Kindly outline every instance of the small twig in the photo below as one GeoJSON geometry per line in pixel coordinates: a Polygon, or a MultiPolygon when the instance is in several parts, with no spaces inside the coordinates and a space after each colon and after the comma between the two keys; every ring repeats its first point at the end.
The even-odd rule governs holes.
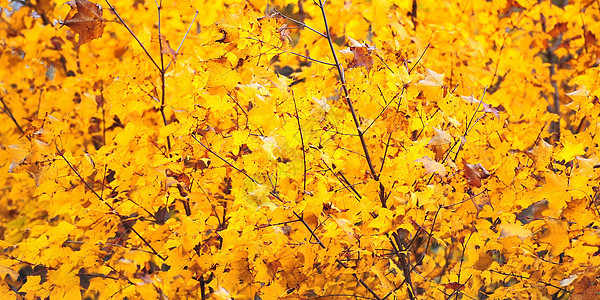
{"type": "Polygon", "coordinates": [[[329,294],[327,295],[316,296],[308,298],[309,299],[331,298],[336,297],[342,297],[346,299],[352,299],[350,298],[361,299],[366,299],[373,300],[377,298],[375,298],[357,295],[351,294],[353,295],[347,294],[329,294]]]}
{"type": "MultiPolygon", "coordinates": [[[[147,253],[151,254],[155,254],[153,252],[142,249],[138,249],[135,247],[128,247],[118,244],[113,243],[109,243],[97,242],[96,245],[100,245],[100,246],[104,245],[114,247],[118,247],[126,249],[129,251],[138,251],[147,253]]],[[[63,243],[78,244],[83,244],[86,242],[82,241],[76,241],[68,240],[63,243]]]]}
{"type": "Polygon", "coordinates": [[[294,105],[297,123],[301,141],[301,148],[303,160],[303,191],[306,192],[307,176],[307,175],[306,152],[304,142],[303,134],[298,110],[294,93],[292,92],[292,97],[294,105]]]}
{"type": "MultiPolygon", "coordinates": [[[[292,54],[312,61],[326,65],[332,66],[336,66],[336,64],[319,60],[308,56],[304,55],[291,51],[288,51],[292,54]]],[[[271,47],[273,49],[277,49],[283,52],[279,54],[288,52],[280,47],[272,45],[266,42],[254,37],[247,37],[247,39],[253,40],[271,47]]]]}
{"type": "Polygon", "coordinates": [[[317,59],[312,58],[308,56],[303,55],[292,51],[290,51],[291,54],[302,57],[309,60],[319,63],[331,66],[336,66],[336,64],[334,63],[325,62],[317,59]]]}
{"type": "MultiPolygon", "coordinates": [[[[4,99],[4,97],[0,97],[0,101],[3,105],[2,111],[9,116],[9,117],[16,126],[21,133],[24,134],[25,134],[25,132],[20,125],[5,102],[4,99]]],[[[27,136],[28,139],[31,140],[31,137],[27,136]]]]}
{"type": "Polygon", "coordinates": [[[486,86],[476,109],[474,113],[471,118],[471,120],[467,123],[467,127],[465,131],[464,137],[466,138],[466,137],[469,132],[474,126],[473,120],[479,109],[480,108],[487,91],[487,88],[489,87],[486,86]]]}
{"type": "Polygon", "coordinates": [[[342,88],[346,101],[351,113],[358,134],[360,139],[362,148],[371,174],[376,181],[379,181],[379,176],[376,172],[369,153],[363,131],[360,128],[360,122],[357,114],[354,108],[347,86],[344,73],[343,68],[338,58],[334,47],[333,42],[329,28],[324,6],[326,1],[320,0],[318,5],[321,11],[323,19],[326,32],[326,36],[330,47],[331,53],[334,59],[337,70],[339,75],[342,88]]]}
{"type": "Polygon", "coordinates": [[[323,162],[327,168],[336,178],[342,184],[343,188],[349,191],[351,191],[355,194],[357,199],[361,199],[362,197],[358,192],[353,186],[354,185],[350,184],[346,178],[340,178],[344,176],[343,175],[340,171],[336,173],[324,160],[323,162]]]}
{"type": "Polygon", "coordinates": [[[133,32],[117,12],[116,10],[111,4],[108,0],[104,0],[108,5],[110,9],[117,17],[121,23],[130,33],[138,43],[147,55],[154,65],[155,65],[156,69],[160,71],[161,69],[159,66],[144,46],[143,44],[133,32]]]}
{"type": "Polygon", "coordinates": [[[429,42],[421,55],[415,63],[408,72],[409,75],[418,64],[421,60],[424,55],[430,46],[430,44],[429,42]]]}
{"type": "MultiPolygon", "coordinates": [[[[516,277],[520,279],[530,279],[530,277],[522,276],[524,275],[519,275],[511,273],[506,273],[501,271],[497,271],[492,269],[487,269],[491,272],[493,272],[502,275],[516,277]]],[[[560,290],[566,293],[572,294],[570,293],[573,293],[569,291],[563,287],[558,286],[550,283],[539,280],[537,281],[547,286],[551,286],[552,287],[560,290]]]]}
{"type": "MultiPolygon", "coordinates": [[[[317,242],[317,243],[321,248],[326,249],[326,247],[318,237],[312,228],[306,222],[303,218],[295,212],[292,213],[297,217],[300,222],[302,222],[305,227],[310,232],[311,236],[311,238],[314,238],[317,242]]],[[[366,283],[355,274],[353,274],[353,275],[358,282],[366,289],[378,300],[382,300],[366,283]]],[[[340,264],[341,266],[345,268],[349,268],[349,266],[347,265],[339,259],[336,259],[336,262],[340,264]]]]}
{"type": "MultiPolygon", "coordinates": [[[[161,102],[160,111],[162,118],[164,126],[168,126],[168,121],[166,117],[165,111],[166,95],[166,69],[164,65],[163,37],[161,31],[161,18],[162,0],[158,3],[154,0],[157,7],[158,19],[158,35],[160,54],[160,60],[161,66],[160,64],[161,87],[161,102]]],[[[167,152],[170,152],[171,146],[170,136],[167,136],[167,152]]]]}
{"type": "Polygon", "coordinates": [[[317,30],[316,30],[311,27],[307,25],[303,22],[296,20],[285,15],[274,9],[273,12],[274,12],[286,19],[293,22],[298,24],[302,27],[304,28],[308,28],[310,30],[323,37],[327,38],[327,36],[321,32],[317,30]]]}
{"type": "Polygon", "coordinates": [[[56,150],[59,156],[61,156],[66,163],[67,163],[70,168],[91,192],[102,202],[111,210],[111,212],[118,216],[122,224],[126,229],[131,231],[142,240],[143,243],[150,248],[153,253],[162,260],[165,262],[166,258],[159,254],[143,236],[139,233],[130,225],[126,222],[124,217],[116,211],[114,207],[104,200],[87,182],[69,161],[65,156],[63,152],[59,150],[58,146],[56,146],[56,150]]]}
{"type": "MultiPolygon", "coordinates": [[[[390,143],[392,135],[395,132],[393,131],[389,133],[384,152],[384,155],[383,155],[381,164],[379,172],[381,174],[383,171],[390,143]]],[[[396,112],[399,112],[400,105],[404,92],[406,88],[407,87],[403,86],[398,102],[398,106],[397,107],[396,112]]]]}
{"type": "MultiPolygon", "coordinates": [[[[192,27],[199,12],[197,10],[187,30],[176,51],[174,52],[177,54],[179,54],[179,52],[190,31],[192,27]]],[[[165,68],[165,71],[169,69],[170,65],[173,63],[174,59],[172,58],[165,68]]]]}
{"type": "Polygon", "coordinates": [[[370,123],[363,131],[363,133],[366,133],[375,123],[385,112],[388,108],[395,98],[399,93],[394,96],[394,99],[393,99],[389,102],[386,101],[382,91],[380,87],[378,85],[377,87],[382,97],[386,103],[386,104],[378,115],[370,123]]]}
{"type": "MultiPolygon", "coordinates": [[[[430,241],[433,236],[433,232],[439,211],[441,210],[441,207],[439,207],[434,217],[431,228],[430,232],[428,233],[428,237],[426,247],[424,252],[411,268],[411,272],[414,272],[416,267],[422,262],[425,257],[426,253],[429,251],[430,241]]],[[[395,291],[396,290],[390,292],[386,295],[381,299],[384,300],[391,296],[395,291]]],[[[402,287],[402,286],[407,279],[408,278],[405,278],[398,288],[402,287]]],[[[406,248],[408,249],[412,247],[412,241],[406,248]]],[[[418,235],[418,232],[415,236],[415,240],[418,235]]],[[[419,225],[419,230],[421,230],[421,228],[419,225]]]]}
{"type": "Polygon", "coordinates": [[[446,209],[451,207],[454,206],[459,205],[466,202],[471,200],[486,192],[486,190],[484,190],[480,192],[463,200],[459,202],[446,205],[440,207],[446,209]]]}
{"type": "Polygon", "coordinates": [[[244,175],[254,183],[256,184],[260,184],[259,182],[249,175],[244,171],[238,168],[228,161],[215,152],[211,149],[205,145],[199,140],[197,138],[193,133],[191,136],[197,142],[204,148],[212,154],[240,173],[244,175]]]}

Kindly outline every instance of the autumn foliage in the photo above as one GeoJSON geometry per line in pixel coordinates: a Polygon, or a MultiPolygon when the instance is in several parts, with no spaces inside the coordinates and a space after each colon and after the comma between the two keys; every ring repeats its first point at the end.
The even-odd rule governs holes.
{"type": "Polygon", "coordinates": [[[258,0],[108,1],[0,0],[0,157],[0,299],[283,299],[600,299],[600,136],[600,5],[598,1],[464,1],[258,0]]]}

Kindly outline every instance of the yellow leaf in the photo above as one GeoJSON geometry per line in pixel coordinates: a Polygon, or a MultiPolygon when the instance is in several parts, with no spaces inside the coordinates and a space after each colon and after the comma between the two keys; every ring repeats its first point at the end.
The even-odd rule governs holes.
{"type": "Polygon", "coordinates": [[[27,293],[31,293],[32,295],[36,295],[37,293],[36,292],[43,289],[40,283],[41,281],[41,276],[27,276],[27,281],[19,290],[19,292],[27,293]]]}
{"type": "Polygon", "coordinates": [[[500,238],[503,238],[513,236],[517,236],[522,241],[526,239],[528,237],[532,236],[532,232],[528,229],[523,227],[522,225],[516,224],[502,224],[499,226],[501,229],[500,238]]]}
{"type": "Polygon", "coordinates": [[[225,288],[221,287],[219,287],[216,291],[211,294],[211,298],[215,299],[216,300],[230,300],[232,299],[229,293],[225,288]]]}
{"type": "Polygon", "coordinates": [[[389,290],[387,291],[394,290],[394,284],[386,277],[384,272],[376,265],[371,266],[371,272],[375,273],[375,274],[379,279],[383,288],[389,290]]]}
{"type": "Polygon", "coordinates": [[[419,81],[418,84],[423,86],[427,86],[442,87],[444,84],[444,73],[440,74],[437,73],[429,69],[425,69],[425,73],[426,75],[425,79],[419,81]]]}
{"type": "Polygon", "coordinates": [[[336,218],[335,220],[339,227],[347,234],[349,238],[353,238],[355,233],[353,229],[350,226],[353,224],[349,220],[341,218],[336,218]]]}
{"type": "Polygon", "coordinates": [[[392,228],[392,220],[394,216],[394,212],[390,210],[385,208],[379,208],[377,218],[376,218],[369,223],[368,227],[377,229],[379,232],[384,233],[390,231],[392,228]]]}
{"type": "Polygon", "coordinates": [[[570,247],[570,241],[568,233],[568,226],[567,222],[561,220],[547,219],[546,222],[546,228],[539,241],[550,244],[551,250],[550,254],[555,257],[559,255],[568,247],[570,247]]]}
{"type": "Polygon", "coordinates": [[[563,141],[562,143],[564,148],[558,153],[557,152],[556,158],[568,162],[572,160],[577,156],[581,156],[585,154],[585,148],[588,146],[583,143],[581,143],[575,144],[569,141],[563,141]]]}
{"type": "Polygon", "coordinates": [[[13,278],[11,279],[16,281],[19,276],[18,272],[17,272],[10,268],[2,265],[0,265],[0,275],[2,278],[6,278],[5,274],[13,278]]]}

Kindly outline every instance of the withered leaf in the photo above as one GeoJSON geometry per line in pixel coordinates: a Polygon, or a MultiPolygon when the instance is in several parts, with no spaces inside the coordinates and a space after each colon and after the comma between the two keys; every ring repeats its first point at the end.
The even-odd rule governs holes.
{"type": "Polygon", "coordinates": [[[75,0],[66,2],[71,8],[62,24],[67,26],[77,33],[79,34],[78,46],[99,38],[103,36],[104,23],[102,6],[87,0],[75,0]]]}
{"type": "Polygon", "coordinates": [[[556,24],[553,29],[548,32],[549,35],[553,37],[553,38],[558,36],[558,35],[567,31],[568,27],[568,23],[566,22],[560,22],[556,24]]]}
{"type": "Polygon", "coordinates": [[[347,69],[350,69],[360,67],[365,67],[367,71],[370,71],[373,66],[374,61],[371,55],[372,51],[376,49],[374,48],[376,47],[365,44],[359,42],[350,38],[349,37],[350,42],[349,43],[350,48],[339,51],[344,54],[352,53],[353,57],[352,61],[348,65],[347,69]]]}
{"type": "Polygon", "coordinates": [[[572,299],[580,300],[587,299],[595,299],[600,292],[600,286],[597,282],[597,276],[589,276],[591,277],[584,276],[574,284],[572,299]]]}
{"type": "Polygon", "coordinates": [[[446,288],[454,290],[460,290],[464,289],[464,284],[461,284],[457,282],[450,282],[452,283],[442,284],[442,285],[446,288]]]}
{"type": "Polygon", "coordinates": [[[464,165],[464,169],[465,173],[464,174],[470,186],[478,187],[482,187],[481,180],[488,178],[490,174],[480,163],[474,164],[469,164],[465,162],[464,165]]]}
{"type": "Polygon", "coordinates": [[[164,36],[165,35],[161,35],[161,53],[169,55],[171,57],[173,61],[176,61],[178,53],[171,47],[168,41],[164,36]]]}
{"type": "Polygon", "coordinates": [[[432,159],[427,156],[423,156],[425,157],[415,160],[415,162],[422,162],[428,174],[436,172],[442,177],[446,177],[446,170],[444,166],[440,163],[432,159]]]}

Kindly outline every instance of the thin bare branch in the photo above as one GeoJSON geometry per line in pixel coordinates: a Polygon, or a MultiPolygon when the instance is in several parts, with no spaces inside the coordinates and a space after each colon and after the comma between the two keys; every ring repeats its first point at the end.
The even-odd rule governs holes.
{"type": "MultiPolygon", "coordinates": [[[[9,116],[9,117],[16,126],[21,133],[24,134],[25,134],[25,132],[22,128],[18,122],[15,118],[8,106],[5,102],[4,99],[4,97],[0,97],[0,102],[3,104],[2,111],[9,116]]],[[[27,138],[31,140],[31,139],[28,135],[27,138]]]]}
{"type": "Polygon", "coordinates": [[[56,145],[56,150],[59,156],[61,156],[70,168],[84,184],[94,195],[110,209],[112,213],[119,217],[122,225],[128,230],[132,231],[137,236],[141,239],[144,244],[151,249],[152,253],[165,262],[166,258],[159,254],[141,234],[136,231],[133,227],[126,222],[125,217],[120,214],[116,211],[114,207],[104,200],[90,185],[81,175],[79,172],[64,155],[64,153],[56,145]]]}
{"type": "Polygon", "coordinates": [[[295,23],[299,25],[303,28],[307,28],[312,31],[321,36],[327,38],[327,36],[321,32],[317,30],[316,30],[311,27],[307,25],[303,22],[296,20],[285,15],[274,9],[273,12],[274,12],[286,19],[295,23]]]}
{"type": "MultiPolygon", "coordinates": [[[[192,21],[191,21],[189,26],[183,38],[178,46],[176,51],[174,52],[177,54],[179,54],[179,52],[191,29],[199,12],[197,11],[196,11],[192,21]]],[[[165,71],[169,69],[170,65],[173,63],[174,59],[171,59],[169,63],[167,65],[165,69],[165,71]]]]}
{"type": "Polygon", "coordinates": [[[161,69],[142,43],[131,29],[125,22],[117,12],[116,10],[108,0],[105,0],[110,9],[117,17],[121,23],[130,33],[138,43],[143,50],[147,55],[153,64],[155,65],[156,69],[160,71],[161,69]]]}
{"type": "Polygon", "coordinates": [[[363,131],[360,128],[360,122],[357,114],[355,110],[351,99],[349,93],[346,82],[344,73],[343,68],[339,60],[332,40],[326,15],[324,6],[326,1],[319,0],[319,5],[322,15],[326,32],[326,36],[330,47],[331,53],[334,59],[335,63],[340,79],[340,80],[346,101],[351,113],[358,134],[361,142],[361,144],[371,175],[377,181],[379,180],[379,176],[376,172],[369,153],[363,131]]]}
{"type": "MultiPolygon", "coordinates": [[[[161,87],[161,102],[160,111],[164,126],[168,126],[168,121],[166,117],[165,108],[166,104],[166,69],[164,65],[164,58],[163,43],[164,43],[162,34],[161,29],[161,20],[162,0],[158,3],[155,1],[157,7],[158,19],[158,35],[160,54],[160,65],[161,87]]],[[[171,147],[171,143],[170,136],[167,136],[167,152],[170,152],[171,147]]]]}
{"type": "Polygon", "coordinates": [[[423,52],[413,66],[408,72],[408,74],[410,74],[418,64],[421,60],[424,55],[430,46],[430,44],[429,42],[423,52]]]}
{"type": "Polygon", "coordinates": [[[292,97],[294,105],[295,112],[298,128],[300,134],[301,144],[301,148],[303,160],[303,192],[306,192],[307,176],[307,175],[306,152],[301,124],[298,110],[294,93],[292,92],[292,97]]]}

